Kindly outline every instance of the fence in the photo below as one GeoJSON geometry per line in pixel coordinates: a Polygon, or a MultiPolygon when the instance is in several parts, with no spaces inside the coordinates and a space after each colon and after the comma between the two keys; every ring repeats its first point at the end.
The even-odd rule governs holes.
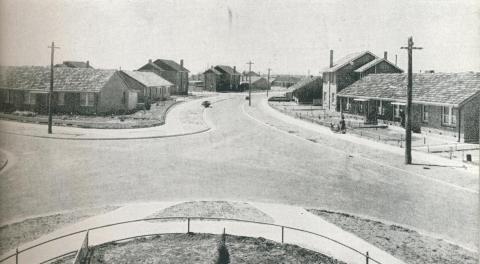
{"type": "MultiPolygon", "coordinates": [[[[314,232],[298,228],[269,223],[231,218],[203,217],[157,217],[153,218],[145,218],[119,222],[98,226],[83,230],[81,230],[57,237],[48,240],[28,247],[20,250],[17,247],[16,252],[0,260],[0,264],[10,259],[15,258],[15,263],[19,264],[19,255],[23,253],[46,244],[83,233],[86,233],[82,244],[79,250],[69,252],[43,261],[40,263],[47,263],[72,254],[76,252],[75,264],[84,262],[88,254],[89,242],[89,237],[95,230],[99,230],[114,226],[125,225],[131,223],[158,221],[160,220],[165,221],[165,220],[170,221],[179,220],[186,221],[186,229],[187,233],[190,233],[192,220],[203,221],[239,222],[257,225],[264,225],[272,227],[278,227],[282,244],[285,240],[285,231],[290,230],[312,235],[326,240],[343,247],[356,253],[365,260],[365,263],[371,263],[384,264],[370,256],[368,251],[364,253],[348,245],[327,236],[314,232]]],[[[157,235],[163,233],[157,233],[153,234],[149,234],[137,235],[109,241],[110,242],[132,239],[133,238],[143,237],[157,235]]]]}

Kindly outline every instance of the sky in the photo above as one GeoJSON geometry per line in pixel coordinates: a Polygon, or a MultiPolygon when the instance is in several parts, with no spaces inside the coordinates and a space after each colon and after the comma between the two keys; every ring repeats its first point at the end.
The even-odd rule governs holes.
{"type": "Polygon", "coordinates": [[[473,0],[397,1],[377,0],[355,1],[261,0],[161,0],[0,0],[0,65],[50,65],[50,45],[52,41],[61,48],[55,51],[55,64],[67,60],[89,61],[96,68],[135,70],[151,59],[163,58],[178,61],[184,59],[186,67],[193,73],[201,72],[213,65],[221,64],[235,66],[241,71],[248,69],[247,61],[253,61],[252,70],[263,73],[270,67],[273,74],[307,74],[316,75],[329,65],[329,50],[334,50],[334,60],[354,52],[368,50],[381,57],[386,50],[390,61],[394,62],[397,54],[399,67],[407,70],[407,53],[400,46],[406,46],[408,37],[413,36],[415,45],[424,49],[415,51],[413,56],[414,72],[429,70],[445,72],[480,71],[480,2],[473,0]]]}

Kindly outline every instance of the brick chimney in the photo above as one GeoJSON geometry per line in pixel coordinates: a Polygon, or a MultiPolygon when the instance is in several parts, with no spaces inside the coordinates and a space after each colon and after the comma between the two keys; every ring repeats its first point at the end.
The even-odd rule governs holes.
{"type": "Polygon", "coordinates": [[[86,68],[89,68],[90,66],[88,59],[86,62],[86,68]]]}
{"type": "Polygon", "coordinates": [[[236,66],[234,66],[233,69],[234,73],[236,73],[236,66]]]}
{"type": "Polygon", "coordinates": [[[335,51],[331,50],[330,51],[330,66],[328,67],[332,68],[333,66],[333,52],[335,51]]]}
{"type": "Polygon", "coordinates": [[[388,55],[387,51],[384,51],[384,59],[387,60],[388,56],[388,55]]]}
{"type": "Polygon", "coordinates": [[[182,58],[180,61],[181,70],[183,71],[183,68],[184,62],[182,58]]]}
{"type": "Polygon", "coordinates": [[[148,63],[152,63],[152,59],[150,59],[149,58],[148,63]]]}

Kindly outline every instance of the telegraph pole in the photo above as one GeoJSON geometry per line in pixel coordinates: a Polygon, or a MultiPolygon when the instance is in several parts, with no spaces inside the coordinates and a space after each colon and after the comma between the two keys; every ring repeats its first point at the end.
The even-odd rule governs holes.
{"type": "Polygon", "coordinates": [[[271,68],[268,68],[268,73],[267,77],[268,75],[267,79],[268,83],[267,92],[267,97],[268,99],[268,94],[271,87],[270,86],[270,76],[271,68]]]}
{"type": "Polygon", "coordinates": [[[47,47],[51,49],[51,59],[50,78],[50,89],[48,95],[48,116],[49,114],[48,121],[48,134],[52,134],[52,104],[53,94],[54,74],[54,68],[53,70],[54,64],[54,50],[61,48],[55,46],[54,42],[52,42],[52,46],[47,47]]]}
{"type": "Polygon", "coordinates": [[[408,78],[407,93],[406,116],[406,133],[405,156],[405,164],[412,164],[411,147],[411,140],[412,118],[411,112],[412,100],[412,82],[413,84],[412,77],[412,53],[413,49],[422,49],[422,47],[414,47],[413,37],[408,37],[408,47],[401,47],[401,49],[408,49],[408,78]]]}
{"type": "Polygon", "coordinates": [[[249,70],[248,75],[249,73],[249,106],[251,106],[251,65],[254,64],[252,61],[250,61],[246,63],[249,65],[249,70]]]}

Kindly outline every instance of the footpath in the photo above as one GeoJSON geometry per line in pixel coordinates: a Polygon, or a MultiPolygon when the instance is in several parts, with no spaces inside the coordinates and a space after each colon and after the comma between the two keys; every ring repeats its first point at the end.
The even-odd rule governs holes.
{"type": "MultiPolygon", "coordinates": [[[[310,213],[302,208],[277,204],[261,203],[250,202],[249,205],[261,211],[273,219],[273,224],[286,226],[306,230],[323,235],[355,249],[365,254],[368,250],[370,257],[381,263],[400,264],[404,262],[354,235],[310,213]]],[[[105,214],[93,217],[53,232],[36,240],[21,246],[20,250],[36,244],[80,230],[90,229],[97,226],[145,218],[164,209],[182,203],[180,202],[153,202],[145,203],[130,204],[105,214]]],[[[187,233],[187,220],[174,220],[172,221],[147,221],[133,222],[89,231],[89,245],[93,246],[119,239],[150,234],[165,233],[187,233]]],[[[282,227],[242,222],[210,220],[191,220],[190,225],[190,232],[220,234],[225,229],[227,234],[254,237],[261,237],[282,243],[282,227]]],[[[302,232],[285,228],[283,238],[285,243],[294,244],[352,264],[362,264],[366,263],[365,257],[351,249],[325,238],[302,232]]],[[[84,241],[85,231],[76,235],[70,236],[36,247],[24,252],[19,255],[19,263],[38,263],[60,255],[78,250],[84,241]]],[[[15,263],[15,256],[3,262],[6,263],[15,263]]],[[[376,263],[371,259],[369,263],[376,263]]]]}
{"type": "Polygon", "coordinates": [[[392,169],[399,170],[421,177],[429,179],[437,183],[450,186],[457,190],[478,194],[478,166],[469,165],[457,160],[453,160],[421,151],[413,151],[413,165],[406,165],[403,163],[404,159],[404,149],[379,142],[360,137],[354,134],[343,134],[333,133],[329,128],[310,122],[292,117],[272,108],[268,103],[266,96],[254,97],[252,101],[252,107],[243,107],[244,112],[251,118],[258,122],[275,130],[313,142],[345,154],[353,158],[359,158],[369,162],[373,162],[392,169]]]}
{"type": "Polygon", "coordinates": [[[16,135],[43,138],[71,140],[117,140],[134,139],[157,138],[179,136],[195,134],[205,132],[211,129],[212,124],[205,119],[208,109],[201,105],[203,101],[208,100],[213,104],[216,102],[227,99],[229,96],[221,95],[212,95],[212,96],[179,103],[172,107],[167,114],[165,124],[160,126],[145,128],[121,129],[99,129],[53,126],[53,134],[48,134],[46,125],[35,124],[1,120],[0,123],[0,133],[12,134],[16,135]]]}

